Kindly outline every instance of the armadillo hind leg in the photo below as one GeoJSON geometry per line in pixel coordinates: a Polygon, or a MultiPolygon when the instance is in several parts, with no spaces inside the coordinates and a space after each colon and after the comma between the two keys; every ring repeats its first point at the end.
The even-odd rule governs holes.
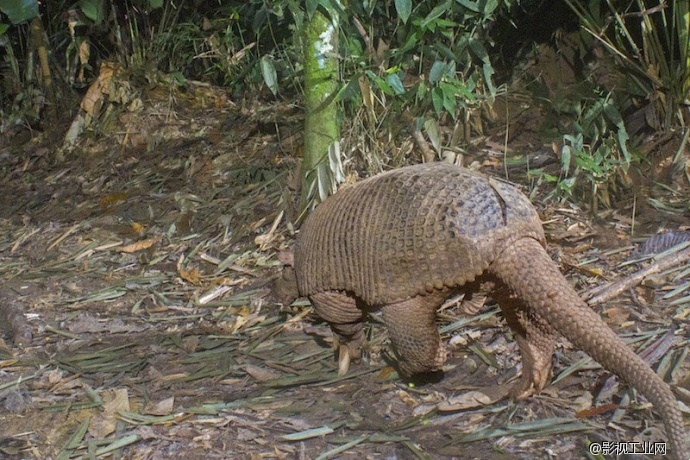
{"type": "Polygon", "coordinates": [[[444,300],[444,296],[436,295],[427,295],[425,296],[418,296],[396,303],[386,305],[382,308],[383,318],[388,330],[389,336],[398,355],[400,372],[405,376],[440,370],[447,357],[447,353],[441,342],[435,320],[435,312],[444,300]]]}
{"type": "Polygon", "coordinates": [[[513,332],[519,348],[522,360],[522,375],[520,379],[511,390],[511,398],[521,400],[539,392],[548,384],[551,375],[552,359],[556,338],[556,334],[552,327],[541,317],[514,296],[510,294],[508,288],[499,284],[494,294],[495,299],[501,308],[507,323],[513,332]]]}
{"type": "Polygon", "coordinates": [[[664,422],[671,447],[671,455],[678,460],[687,460],[690,456],[685,444],[687,437],[683,417],[671,388],[651,369],[649,365],[632,351],[576,293],[538,242],[530,238],[523,238],[506,247],[492,264],[489,270],[507,285],[521,301],[541,317],[546,319],[553,329],[589,354],[598,362],[630,383],[652,402],[664,422]]]}
{"type": "Polygon", "coordinates": [[[351,360],[357,361],[361,358],[362,350],[365,345],[363,330],[363,312],[358,308],[356,299],[345,294],[335,291],[328,291],[311,295],[310,299],[317,314],[323,319],[328,322],[334,335],[334,347],[338,353],[339,369],[339,376],[347,373],[351,360]]]}

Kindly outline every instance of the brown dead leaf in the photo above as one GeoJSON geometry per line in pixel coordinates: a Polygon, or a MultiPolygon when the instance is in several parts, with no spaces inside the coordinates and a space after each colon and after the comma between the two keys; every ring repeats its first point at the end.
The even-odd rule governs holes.
{"type": "Polygon", "coordinates": [[[257,380],[263,382],[277,379],[277,378],[281,377],[281,374],[273,370],[257,366],[250,364],[244,365],[244,370],[252,377],[257,380]]]}
{"type": "Polygon", "coordinates": [[[100,198],[98,203],[100,208],[107,209],[119,204],[126,202],[128,198],[126,193],[122,192],[118,192],[116,193],[109,194],[100,198]]]}
{"type": "Polygon", "coordinates": [[[293,251],[280,251],[277,256],[278,260],[283,264],[289,266],[294,266],[294,255],[293,251]]]}
{"type": "Polygon", "coordinates": [[[191,270],[179,269],[178,272],[181,278],[186,281],[197,286],[200,282],[200,276],[198,268],[192,268],[191,270]]]}
{"type": "Polygon", "coordinates": [[[200,337],[196,335],[192,336],[191,336],[184,338],[182,344],[182,348],[186,351],[191,353],[196,352],[198,348],[200,343],[200,337]]]}
{"type": "Polygon", "coordinates": [[[267,219],[266,217],[263,217],[257,221],[253,222],[249,225],[249,228],[252,233],[256,231],[259,227],[263,226],[266,223],[267,219]]]}
{"type": "Polygon", "coordinates": [[[137,252],[148,249],[160,241],[160,238],[149,238],[151,239],[142,240],[120,248],[120,252],[128,253],[132,253],[137,252]]]}
{"type": "Polygon", "coordinates": [[[613,411],[619,408],[619,405],[614,403],[609,403],[603,405],[580,411],[575,414],[577,419],[582,419],[589,418],[605,413],[613,411]]]}
{"type": "Polygon", "coordinates": [[[604,312],[610,320],[610,323],[618,325],[622,324],[627,321],[630,316],[630,313],[624,309],[616,307],[612,307],[604,311],[604,312]]]}
{"type": "Polygon", "coordinates": [[[62,371],[56,369],[51,371],[50,371],[47,376],[47,380],[50,385],[55,385],[63,381],[64,380],[62,371]]]}
{"type": "Polygon", "coordinates": [[[175,397],[170,397],[158,402],[150,401],[146,406],[142,412],[146,414],[162,416],[171,414],[173,412],[175,397]]]}
{"type": "Polygon", "coordinates": [[[0,369],[4,368],[5,367],[9,367],[14,365],[20,360],[14,359],[10,359],[8,360],[4,360],[0,361],[0,369]]]}
{"type": "Polygon", "coordinates": [[[395,370],[394,368],[390,366],[386,366],[379,372],[378,377],[379,379],[386,380],[391,377],[395,370]]]}
{"type": "Polygon", "coordinates": [[[98,77],[90,86],[80,104],[82,109],[88,114],[96,119],[97,113],[96,113],[104,94],[108,94],[110,82],[117,69],[116,64],[105,62],[101,64],[98,77]]]}
{"type": "Polygon", "coordinates": [[[414,398],[407,392],[403,390],[398,390],[397,393],[398,397],[409,407],[414,408],[419,405],[419,401],[414,398]]]}
{"type": "Polygon", "coordinates": [[[132,232],[137,235],[142,236],[145,232],[146,227],[144,225],[137,222],[133,222],[130,224],[132,232]]]}
{"type": "Polygon", "coordinates": [[[97,439],[104,438],[111,434],[115,431],[119,412],[122,411],[130,411],[128,392],[126,388],[105,391],[103,395],[104,404],[103,411],[91,419],[88,430],[90,435],[97,439]]]}
{"type": "Polygon", "coordinates": [[[502,387],[489,387],[481,391],[476,390],[466,392],[458,396],[450,398],[449,399],[438,404],[439,411],[455,411],[476,408],[492,404],[504,398],[506,393],[502,387]]]}

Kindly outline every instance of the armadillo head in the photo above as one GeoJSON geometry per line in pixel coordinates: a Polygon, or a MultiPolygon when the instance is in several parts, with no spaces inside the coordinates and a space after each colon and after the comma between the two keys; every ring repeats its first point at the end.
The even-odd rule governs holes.
{"type": "Polygon", "coordinates": [[[279,278],[273,283],[271,291],[274,298],[280,303],[284,305],[289,305],[300,296],[299,294],[295,272],[293,268],[289,266],[285,266],[279,278]]]}

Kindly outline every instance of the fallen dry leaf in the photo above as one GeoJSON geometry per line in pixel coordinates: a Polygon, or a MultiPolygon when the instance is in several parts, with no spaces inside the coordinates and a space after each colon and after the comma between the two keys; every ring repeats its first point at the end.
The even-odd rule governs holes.
{"type": "Polygon", "coordinates": [[[175,397],[170,397],[158,402],[150,401],[146,406],[143,411],[145,414],[156,415],[162,416],[171,414],[173,412],[175,397]]]}
{"type": "Polygon", "coordinates": [[[103,393],[103,400],[106,401],[103,408],[103,411],[91,419],[88,430],[90,435],[97,439],[104,438],[115,431],[119,411],[130,411],[128,392],[127,388],[119,388],[121,389],[110,390],[103,393]]]}
{"type": "Polygon", "coordinates": [[[186,281],[192,284],[199,284],[200,280],[200,276],[199,271],[197,268],[190,269],[192,270],[179,269],[178,272],[181,278],[186,281]]]}
{"type": "Polygon", "coordinates": [[[119,192],[115,193],[109,194],[100,198],[98,203],[101,208],[106,209],[125,202],[127,201],[127,194],[123,192],[119,192]]]}
{"type": "Polygon", "coordinates": [[[274,380],[282,376],[281,374],[273,370],[257,366],[250,364],[244,365],[244,369],[250,376],[259,381],[267,381],[274,380]]]}
{"type": "Polygon", "coordinates": [[[441,411],[455,411],[480,407],[492,404],[498,401],[504,397],[503,391],[494,391],[490,388],[488,388],[483,391],[468,391],[458,396],[449,398],[449,399],[438,404],[438,409],[441,411]]]}
{"type": "Polygon", "coordinates": [[[148,249],[160,241],[160,238],[149,238],[151,239],[142,240],[123,247],[120,250],[120,252],[128,253],[132,253],[148,249]]]}

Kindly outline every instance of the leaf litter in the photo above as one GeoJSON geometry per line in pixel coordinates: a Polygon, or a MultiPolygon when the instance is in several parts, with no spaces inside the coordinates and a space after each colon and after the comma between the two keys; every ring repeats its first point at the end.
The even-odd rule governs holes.
{"type": "MultiPolygon", "coordinates": [[[[148,146],[115,133],[105,140],[85,139],[62,163],[50,164],[44,155],[32,163],[33,184],[23,180],[12,157],[2,166],[14,194],[2,196],[0,220],[0,317],[4,339],[0,348],[0,456],[64,460],[106,458],[158,459],[167,458],[534,458],[548,449],[563,458],[582,458],[586,438],[629,440],[646,423],[659,426],[648,405],[618,399],[615,382],[585,355],[565,344],[556,354],[554,383],[538,396],[515,405],[503,398],[518,374],[517,350],[496,308],[490,304],[474,315],[463,316],[459,299],[445,304],[438,327],[452,352],[443,379],[403,382],[391,366],[391,354],[384,328],[375,316],[367,324],[370,351],[367,360],[338,378],[328,326],[316,317],[304,299],[286,307],[275,304],[267,293],[280,265],[278,254],[290,245],[291,231],[289,172],[296,165],[291,142],[301,130],[301,119],[290,105],[212,108],[194,100],[192,90],[186,103],[148,146]],[[280,133],[256,129],[269,116],[280,133]]],[[[658,272],[652,286],[641,284],[609,302],[611,326],[686,392],[688,384],[687,318],[690,313],[690,272],[687,263],[658,272]],[[672,315],[684,325],[671,333],[666,325],[672,315]],[[629,310],[633,298],[633,315],[615,315],[615,310],[629,310]]],[[[559,256],[581,290],[632,274],[647,262],[629,263],[626,251],[600,249],[586,239],[598,234],[575,208],[544,209],[552,250],[564,247],[559,256]]],[[[137,117],[151,121],[168,100],[151,100],[141,113],[130,113],[123,123],[134,124],[137,117]]]]}

